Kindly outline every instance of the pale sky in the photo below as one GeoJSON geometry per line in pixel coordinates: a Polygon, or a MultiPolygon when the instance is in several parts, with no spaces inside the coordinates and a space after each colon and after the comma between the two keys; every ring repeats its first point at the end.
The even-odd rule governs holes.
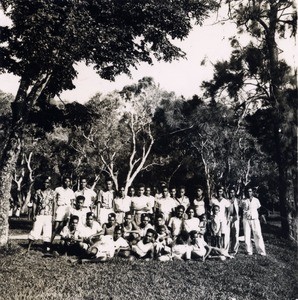
{"type": "MultiPolygon", "coordinates": [[[[160,87],[168,91],[174,91],[178,96],[182,95],[186,98],[189,98],[195,94],[201,95],[200,86],[203,80],[207,80],[212,78],[213,70],[212,64],[219,60],[228,59],[231,52],[229,37],[233,36],[236,32],[235,26],[231,24],[220,24],[212,25],[215,19],[208,19],[202,27],[196,25],[188,37],[188,38],[181,42],[175,42],[183,51],[187,53],[187,58],[170,63],[160,62],[155,62],[153,66],[144,63],[140,64],[137,70],[131,68],[132,78],[130,78],[126,75],[117,76],[114,82],[107,81],[100,78],[91,67],[87,67],[82,63],[78,64],[77,69],[80,73],[74,83],[76,87],[74,90],[66,91],[61,94],[61,98],[65,101],[77,101],[83,103],[87,101],[97,92],[107,93],[116,89],[120,90],[123,86],[134,83],[145,76],[153,77],[156,83],[160,84],[160,87]],[[201,65],[202,60],[206,61],[206,65],[201,65]]],[[[0,90],[15,95],[18,87],[18,78],[10,74],[2,74],[0,77],[0,90]]],[[[295,42],[286,40],[280,44],[281,48],[285,51],[282,55],[287,58],[288,63],[292,66],[295,64],[295,42]]],[[[0,17],[0,26],[5,21],[2,14],[0,17]]]]}

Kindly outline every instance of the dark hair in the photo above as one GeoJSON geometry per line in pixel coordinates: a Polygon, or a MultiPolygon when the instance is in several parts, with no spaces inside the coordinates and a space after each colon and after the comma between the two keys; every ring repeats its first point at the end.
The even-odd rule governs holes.
{"type": "MultiPolygon", "coordinates": [[[[203,214],[199,216],[200,221],[202,221],[203,217],[207,217],[207,216],[204,212],[203,214]]],[[[216,205],[216,206],[220,207],[217,205],[216,205]]]]}
{"type": "Polygon", "coordinates": [[[138,189],[143,188],[145,188],[145,184],[141,183],[138,185],[138,189]]]}
{"type": "Polygon", "coordinates": [[[148,233],[152,233],[153,235],[155,240],[157,238],[157,234],[155,230],[151,228],[149,228],[148,230],[147,228],[146,235],[148,233]]]}
{"type": "Polygon", "coordinates": [[[114,233],[115,232],[120,230],[123,235],[124,229],[122,225],[116,225],[114,229],[114,233]]]}
{"type": "Polygon", "coordinates": [[[75,215],[71,215],[70,219],[70,223],[74,221],[74,220],[78,220],[79,222],[79,216],[75,215]]]}
{"type": "Polygon", "coordinates": [[[196,210],[194,206],[189,206],[186,210],[186,214],[188,214],[191,209],[194,211],[195,214],[196,210]]]}
{"type": "Polygon", "coordinates": [[[89,218],[91,215],[94,219],[95,215],[94,213],[90,211],[91,212],[87,212],[86,214],[86,218],[89,218]]]}
{"type": "Polygon", "coordinates": [[[176,214],[177,213],[179,209],[183,209],[183,213],[185,211],[185,207],[182,205],[178,205],[175,209],[176,214]]]}
{"type": "Polygon", "coordinates": [[[199,233],[195,230],[193,230],[189,232],[189,236],[192,240],[195,236],[195,234],[199,233]]]}
{"type": "Polygon", "coordinates": [[[189,233],[187,231],[183,230],[183,232],[182,230],[178,236],[177,236],[176,240],[176,244],[183,244],[189,240],[189,233]]]}
{"type": "Polygon", "coordinates": [[[116,219],[116,214],[114,213],[110,213],[109,215],[108,213],[108,218],[111,218],[112,217],[116,219]]]}
{"type": "Polygon", "coordinates": [[[126,218],[129,214],[130,215],[132,216],[133,214],[129,211],[127,212],[125,212],[125,216],[126,218]]]}
{"type": "Polygon", "coordinates": [[[76,201],[83,200],[85,201],[85,196],[81,195],[79,195],[76,197],[76,201]]]}

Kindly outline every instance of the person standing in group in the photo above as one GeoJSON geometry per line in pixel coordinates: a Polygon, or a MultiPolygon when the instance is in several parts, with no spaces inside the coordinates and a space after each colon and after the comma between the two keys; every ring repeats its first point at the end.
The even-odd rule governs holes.
{"type": "Polygon", "coordinates": [[[201,186],[197,186],[195,190],[195,197],[193,201],[193,205],[195,209],[195,215],[196,217],[200,217],[201,215],[206,213],[206,204],[203,189],[201,186]]]}
{"type": "Polygon", "coordinates": [[[152,194],[151,196],[151,187],[147,185],[145,189],[145,196],[149,197],[148,198],[148,200],[150,207],[150,211],[148,213],[150,214],[150,218],[153,222],[154,218],[154,214],[155,202],[155,198],[152,194]]]}
{"type": "Polygon", "coordinates": [[[101,225],[102,225],[108,221],[108,215],[113,212],[114,200],[115,196],[115,192],[113,187],[113,183],[112,179],[107,179],[106,182],[106,189],[104,190],[100,190],[98,197],[97,206],[97,216],[101,225]]]}
{"type": "Polygon", "coordinates": [[[251,232],[253,232],[253,238],[255,243],[256,249],[258,254],[265,256],[266,255],[265,246],[263,239],[259,217],[258,209],[261,207],[259,200],[253,196],[253,192],[252,188],[247,188],[246,199],[242,200],[241,206],[243,210],[243,223],[244,235],[246,250],[248,255],[252,255],[253,251],[251,239],[251,232]]]}
{"type": "Polygon", "coordinates": [[[129,196],[125,195],[125,190],[124,186],[121,186],[118,193],[114,200],[114,211],[116,215],[116,222],[120,224],[121,224],[124,222],[125,214],[131,210],[131,199],[129,196]]]}
{"type": "Polygon", "coordinates": [[[42,235],[45,247],[45,251],[50,251],[50,245],[52,234],[52,223],[54,216],[54,209],[55,193],[50,187],[50,178],[46,178],[43,183],[43,187],[37,190],[34,196],[33,205],[33,221],[34,219],[33,228],[29,233],[29,237],[28,251],[29,251],[33,242],[34,241],[40,238],[41,233],[42,235]]]}
{"type": "Polygon", "coordinates": [[[81,177],[80,184],[77,191],[75,193],[76,198],[80,195],[84,196],[85,199],[84,204],[84,208],[88,208],[91,212],[94,209],[96,197],[96,193],[90,188],[88,188],[87,183],[87,178],[85,177],[81,177]]]}
{"type": "Polygon", "coordinates": [[[186,195],[186,188],[184,186],[180,186],[179,189],[178,194],[178,198],[176,199],[177,205],[177,206],[179,205],[183,205],[185,210],[186,211],[190,204],[190,200],[189,199],[186,195]]]}
{"type": "Polygon", "coordinates": [[[71,183],[71,179],[68,177],[64,177],[63,181],[62,186],[56,188],[55,191],[55,219],[54,230],[51,241],[52,242],[57,234],[59,234],[62,229],[66,224],[69,218],[70,214],[70,210],[73,205],[75,198],[75,194],[71,188],[70,189],[71,183]]]}
{"type": "Polygon", "coordinates": [[[156,202],[156,215],[161,214],[162,214],[167,225],[168,223],[170,218],[174,213],[175,207],[176,209],[176,204],[177,204],[174,199],[170,197],[168,188],[167,186],[163,186],[162,191],[162,197],[157,199],[156,202]]]}
{"type": "Polygon", "coordinates": [[[231,255],[236,255],[238,251],[239,245],[239,219],[240,221],[239,214],[239,201],[236,197],[236,192],[234,188],[231,188],[229,192],[230,196],[229,217],[229,221],[230,241],[230,249],[231,255]]]}
{"type": "Polygon", "coordinates": [[[218,217],[219,217],[221,224],[221,229],[222,243],[222,248],[223,248],[227,251],[228,251],[230,242],[230,229],[228,225],[229,217],[228,218],[229,213],[230,201],[225,198],[224,197],[224,191],[223,187],[219,187],[217,190],[217,198],[215,198],[211,199],[211,206],[218,205],[219,207],[218,217]]]}
{"type": "Polygon", "coordinates": [[[151,210],[150,202],[148,197],[144,195],[145,191],[145,186],[144,184],[140,184],[138,190],[138,197],[134,197],[132,200],[131,204],[131,208],[134,214],[134,219],[137,225],[139,226],[141,223],[141,217],[145,212],[145,214],[150,212],[151,210]]]}

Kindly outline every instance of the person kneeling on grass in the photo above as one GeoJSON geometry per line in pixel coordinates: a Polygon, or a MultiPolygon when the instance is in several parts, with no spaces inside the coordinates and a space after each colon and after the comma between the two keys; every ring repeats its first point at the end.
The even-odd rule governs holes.
{"type": "Polygon", "coordinates": [[[234,258],[228,254],[226,250],[219,248],[210,246],[205,242],[204,237],[204,232],[205,232],[204,228],[203,228],[198,231],[198,232],[194,230],[189,233],[191,241],[192,248],[191,251],[191,259],[205,261],[206,258],[209,257],[225,260],[227,258],[234,258]]]}
{"type": "Polygon", "coordinates": [[[157,236],[156,232],[152,229],[148,229],[145,236],[136,244],[131,247],[130,259],[133,260],[137,258],[146,259],[146,260],[150,260],[154,258],[154,247],[155,249],[154,243],[157,236]]]}
{"type": "Polygon", "coordinates": [[[70,255],[81,255],[84,251],[85,248],[86,250],[86,245],[83,241],[84,235],[78,227],[79,221],[79,217],[77,216],[71,216],[69,223],[69,225],[65,226],[62,230],[60,234],[61,238],[60,246],[62,255],[63,254],[70,255]]]}

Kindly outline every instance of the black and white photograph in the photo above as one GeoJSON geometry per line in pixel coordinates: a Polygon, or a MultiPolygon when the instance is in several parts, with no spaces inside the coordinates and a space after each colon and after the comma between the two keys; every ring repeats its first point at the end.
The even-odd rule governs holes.
{"type": "Polygon", "coordinates": [[[298,300],[298,204],[297,151],[298,141],[297,118],[297,0],[0,0],[0,300],[285,300],[298,300]]]}

